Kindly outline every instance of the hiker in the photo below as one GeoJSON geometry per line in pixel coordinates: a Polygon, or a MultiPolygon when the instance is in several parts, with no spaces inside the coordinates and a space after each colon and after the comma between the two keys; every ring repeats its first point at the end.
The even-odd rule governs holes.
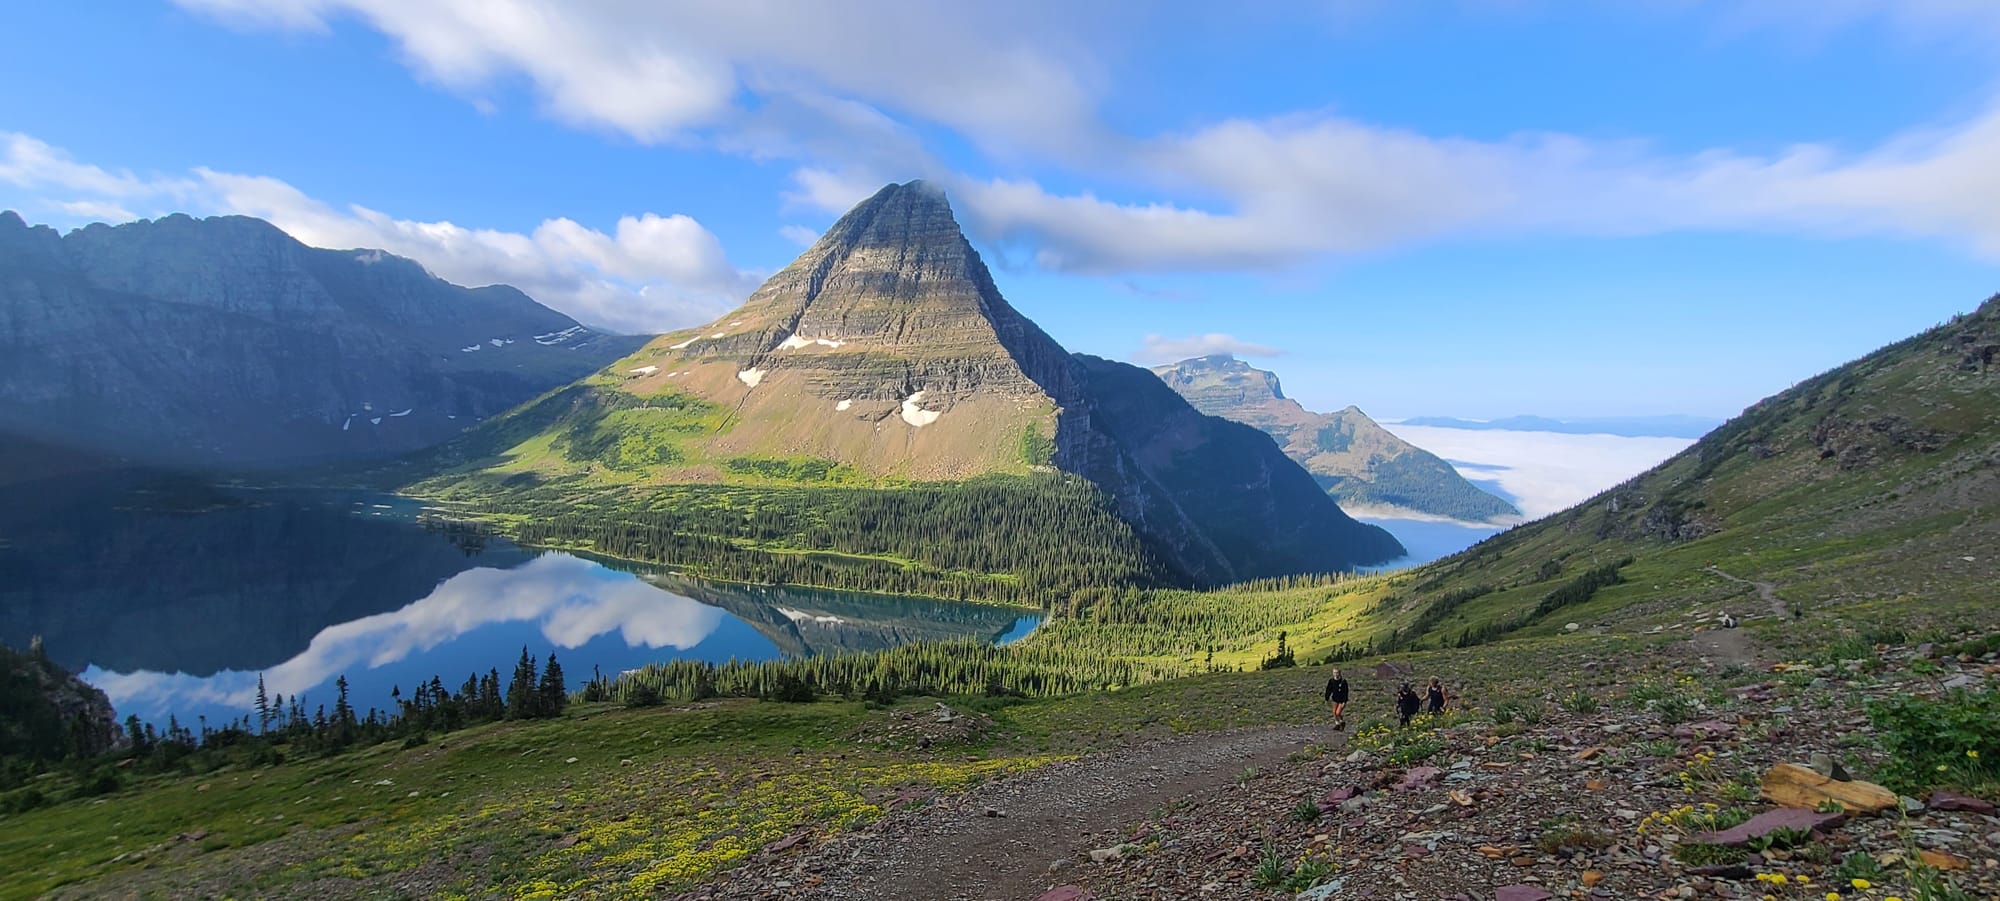
{"type": "Polygon", "coordinates": [[[1739,621],[1734,617],[1726,612],[1722,612],[1721,623],[1723,628],[1728,629],[1736,629],[1739,625],[1739,621]]]}
{"type": "Polygon", "coordinates": [[[1323,693],[1324,700],[1330,705],[1334,721],[1335,730],[1340,731],[1345,729],[1344,709],[1349,699],[1349,684],[1342,675],[1340,668],[1334,667],[1323,693]]]}
{"type": "Polygon", "coordinates": [[[1427,712],[1434,715],[1442,713],[1446,710],[1449,698],[1438,677],[1432,677],[1426,690],[1427,712]]]}
{"type": "Polygon", "coordinates": [[[1421,705],[1418,693],[1408,683],[1404,683],[1398,692],[1396,700],[1396,706],[1400,719],[1400,724],[1405,727],[1409,726],[1412,719],[1420,710],[1421,705]]]}

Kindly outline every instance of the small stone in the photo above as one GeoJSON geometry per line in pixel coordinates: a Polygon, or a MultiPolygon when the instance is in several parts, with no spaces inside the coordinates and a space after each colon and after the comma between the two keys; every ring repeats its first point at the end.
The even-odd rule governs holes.
{"type": "Polygon", "coordinates": [[[994,818],[1001,818],[1007,815],[996,807],[990,806],[983,807],[981,815],[985,817],[994,818]]]}
{"type": "Polygon", "coordinates": [[[1970,866],[1970,861],[1947,852],[1928,850],[1922,850],[1918,853],[1925,863],[1937,869],[1944,870],[1964,870],[1970,866]]]}
{"type": "Polygon", "coordinates": [[[1548,890],[1540,886],[1524,885],[1511,885],[1498,888],[1495,894],[1495,901],[1549,901],[1553,896],[1548,890]]]}
{"type": "Polygon", "coordinates": [[[1091,901],[1095,896],[1087,890],[1075,885],[1065,885],[1053,888],[1037,897],[1036,901],[1091,901]]]}
{"type": "Polygon", "coordinates": [[[574,764],[579,762],[579,758],[573,756],[566,758],[565,763],[568,764],[574,764]]]}
{"type": "Polygon", "coordinates": [[[1125,856],[1125,844],[1108,848],[1096,849],[1087,852],[1093,863],[1103,863],[1120,860],[1125,856]]]}

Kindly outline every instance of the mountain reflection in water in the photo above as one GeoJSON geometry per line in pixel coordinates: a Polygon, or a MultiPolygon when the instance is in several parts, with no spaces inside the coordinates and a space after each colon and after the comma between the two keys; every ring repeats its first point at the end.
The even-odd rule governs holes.
{"type": "Polygon", "coordinates": [[[918,640],[1013,641],[1034,627],[1035,616],[1011,608],[835,591],[702,582],[647,566],[525,550],[499,538],[428,531],[415,521],[416,505],[400,499],[285,495],[192,514],[82,503],[34,535],[0,535],[0,570],[19,577],[0,587],[0,638],[17,647],[42,634],[52,655],[107,692],[122,718],[231,721],[253,710],[260,674],[268,694],[301,699],[307,714],[334,701],[333,681],[345,675],[356,708],[389,708],[392,687],[408,691],[435,676],[453,691],[470,675],[498,668],[504,680],[524,647],[540,660],[556,651],[575,689],[597,668],[607,675],[668,659],[751,660],[882,649],[918,640]]]}

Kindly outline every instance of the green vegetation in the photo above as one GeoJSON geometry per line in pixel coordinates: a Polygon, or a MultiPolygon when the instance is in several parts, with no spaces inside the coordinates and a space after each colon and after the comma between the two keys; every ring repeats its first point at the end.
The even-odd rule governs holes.
{"type": "MultiPolygon", "coordinates": [[[[1099,586],[1169,586],[1186,580],[1159,560],[1095,487],[1072,475],[987,476],[959,483],[922,483],[893,488],[684,484],[649,486],[644,492],[588,489],[564,480],[514,486],[497,499],[448,489],[439,498],[488,512],[491,525],[525,544],[571,549],[672,566],[708,578],[755,583],[804,585],[1029,605],[1099,586]]],[[[839,482],[843,468],[821,461],[741,461],[730,464],[763,475],[790,473],[792,478],[839,482]]]]}
{"type": "Polygon", "coordinates": [[[2000,691],[1971,692],[1957,690],[1937,700],[1915,697],[1904,697],[1870,705],[1868,713],[1894,763],[1880,774],[1885,785],[1912,795],[1932,786],[1952,787],[1969,793],[1990,795],[2000,793],[2000,691]]]}

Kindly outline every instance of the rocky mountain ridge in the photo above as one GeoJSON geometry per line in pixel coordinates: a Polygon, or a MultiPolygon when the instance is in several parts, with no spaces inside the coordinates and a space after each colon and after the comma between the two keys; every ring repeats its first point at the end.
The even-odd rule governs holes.
{"type": "Polygon", "coordinates": [[[266,466],[390,455],[436,443],[551,388],[590,373],[641,340],[598,333],[506,286],[462,288],[438,279],[413,261],[378,251],[311,249],[263,220],[237,216],[196,219],[181,214],[115,226],[96,224],[64,234],[0,211],[0,431],[140,463],[229,467],[266,466]]]}
{"type": "Polygon", "coordinates": [[[1469,521],[1493,521],[1519,517],[1520,511],[1503,499],[1478,489],[1440,458],[1388,432],[1353,405],[1334,413],[1313,413],[1283,394],[1277,374],[1256,368],[1227,354],[1216,354],[1154,367],[1153,372],[1202,412],[1251,425],[1271,435],[1288,456],[1300,463],[1345,508],[1384,507],[1469,521]]]}

